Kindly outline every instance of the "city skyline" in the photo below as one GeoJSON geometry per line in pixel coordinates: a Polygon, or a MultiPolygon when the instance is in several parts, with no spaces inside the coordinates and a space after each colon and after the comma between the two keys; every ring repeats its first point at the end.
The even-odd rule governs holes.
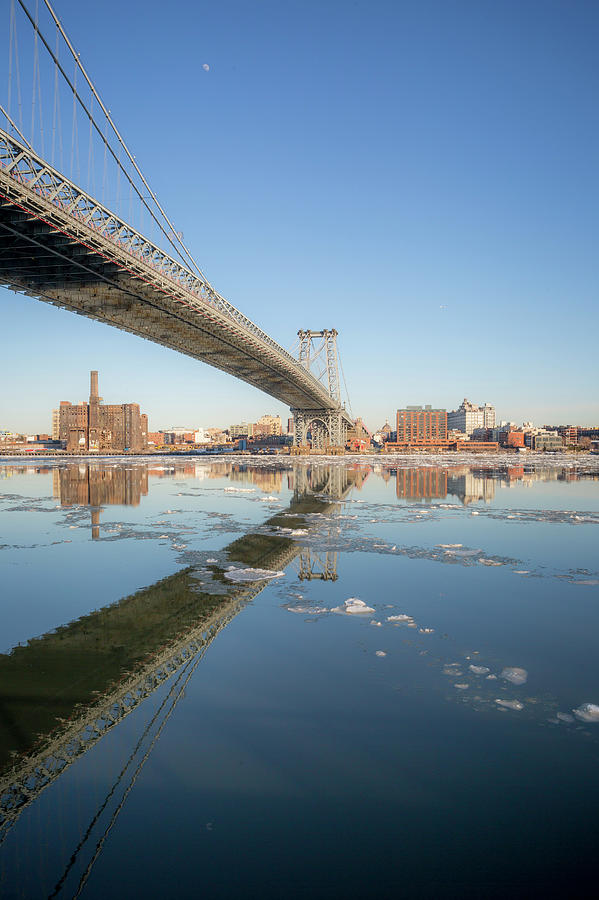
{"type": "MultiPolygon", "coordinates": [[[[187,33],[181,33],[180,18],[139,17],[133,7],[118,8],[119,30],[110,15],[112,0],[101,11],[65,0],[59,6],[76,45],[167,209],[215,287],[285,347],[293,347],[299,327],[336,327],[353,413],[377,428],[401,406],[424,402],[453,410],[464,395],[495,404],[499,420],[597,423],[594,335],[599,321],[594,242],[598,190],[594,173],[594,152],[599,136],[593,97],[598,10],[588,5],[518,3],[472,5],[361,3],[263,5],[258,17],[239,1],[208,9],[182,1],[176,7],[191,22],[187,33]],[[165,167],[162,148],[154,144],[143,96],[146,83],[152,83],[165,125],[179,131],[183,155],[198,155],[191,187],[185,165],[165,167]],[[104,47],[131,59],[132,78],[125,92],[104,47]],[[156,78],[154,59],[129,45],[134,23],[139,47],[161,43],[163,69],[156,78]],[[570,366],[563,365],[564,348],[577,348],[570,366]],[[206,142],[206,131],[220,136],[206,142]]],[[[105,373],[105,395],[121,397],[123,384],[158,428],[179,421],[222,424],[256,419],[267,409],[287,419],[287,408],[227,375],[156,345],[1,289],[5,342],[0,371],[12,390],[2,394],[0,426],[26,432],[51,427],[46,417],[60,396],[71,396],[79,373],[93,366],[105,373]]]]}

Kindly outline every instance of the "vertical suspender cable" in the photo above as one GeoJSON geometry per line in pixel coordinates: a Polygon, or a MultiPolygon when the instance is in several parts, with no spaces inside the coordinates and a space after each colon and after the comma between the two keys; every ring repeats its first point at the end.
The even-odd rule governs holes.
{"type": "Polygon", "coordinates": [[[93,183],[92,165],[93,161],[93,137],[92,133],[93,99],[92,95],[90,107],[91,112],[89,120],[88,149],[88,160],[87,183],[89,192],[93,195],[95,193],[93,183]]]}
{"type": "Polygon", "coordinates": [[[8,115],[10,116],[11,110],[12,77],[13,42],[13,30],[14,8],[14,0],[11,0],[11,3],[9,13],[9,52],[8,73],[7,106],[8,115]]]}
{"type": "Polygon", "coordinates": [[[36,15],[34,31],[33,73],[32,74],[32,101],[31,118],[30,139],[32,144],[35,144],[35,112],[36,98],[37,76],[38,54],[38,37],[37,22],[39,9],[37,0],[36,1],[36,15]]]}
{"type": "Polygon", "coordinates": [[[74,82],[75,90],[73,94],[72,129],[71,142],[71,152],[70,175],[72,181],[74,176],[73,170],[74,164],[75,141],[76,121],[76,91],[77,69],[75,64],[74,75],[74,82]]]}
{"type": "MultiPolygon", "coordinates": [[[[40,130],[40,137],[42,157],[45,157],[45,140],[44,127],[43,110],[41,84],[41,75],[39,51],[36,40],[36,44],[35,48],[37,57],[36,72],[37,70],[37,84],[34,88],[37,86],[38,96],[38,106],[40,130]]],[[[36,17],[38,14],[38,4],[36,0],[36,17]]]]}

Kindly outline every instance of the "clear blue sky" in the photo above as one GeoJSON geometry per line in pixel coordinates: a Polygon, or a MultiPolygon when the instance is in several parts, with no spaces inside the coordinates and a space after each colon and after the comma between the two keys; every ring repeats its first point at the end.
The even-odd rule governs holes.
{"type": "MultiPolygon", "coordinates": [[[[599,5],[595,2],[540,0],[357,0],[244,0],[145,2],[55,0],[56,9],[148,178],[212,284],[288,349],[299,328],[337,327],[353,410],[375,428],[404,404],[427,403],[454,409],[464,397],[494,403],[501,418],[547,422],[598,422],[599,226],[599,5]]],[[[0,427],[31,431],[48,430],[51,410],[61,399],[82,400],[88,393],[88,369],[99,368],[101,394],[110,402],[139,401],[155,429],[173,424],[221,425],[287,409],[265,395],[198,362],[107,327],[0,289],[2,332],[0,427]]]]}

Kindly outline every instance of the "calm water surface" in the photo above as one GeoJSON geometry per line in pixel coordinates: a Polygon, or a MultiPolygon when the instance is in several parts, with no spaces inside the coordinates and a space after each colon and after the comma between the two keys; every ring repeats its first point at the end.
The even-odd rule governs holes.
{"type": "Polygon", "coordinates": [[[267,898],[596,896],[599,806],[599,461],[564,459],[503,463],[370,465],[361,463],[132,460],[0,466],[0,896],[5,897],[254,897],[267,898]]]}

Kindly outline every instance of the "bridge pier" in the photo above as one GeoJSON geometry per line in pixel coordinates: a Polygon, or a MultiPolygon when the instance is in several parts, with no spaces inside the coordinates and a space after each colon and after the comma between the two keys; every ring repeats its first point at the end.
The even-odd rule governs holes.
{"type": "Polygon", "coordinates": [[[332,447],[344,447],[347,439],[347,418],[345,412],[340,409],[291,409],[294,420],[294,446],[301,446],[310,443],[313,449],[322,450],[332,447]]]}

